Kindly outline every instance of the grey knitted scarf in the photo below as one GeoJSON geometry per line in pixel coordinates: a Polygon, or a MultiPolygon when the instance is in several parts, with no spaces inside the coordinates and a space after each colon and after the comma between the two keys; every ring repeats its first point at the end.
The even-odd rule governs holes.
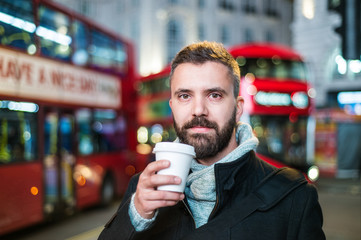
{"type": "Polygon", "coordinates": [[[200,164],[194,159],[191,166],[192,173],[188,176],[185,191],[186,196],[196,224],[197,228],[207,223],[210,214],[214,207],[216,199],[215,179],[214,166],[215,164],[231,162],[238,159],[248,152],[255,149],[258,144],[258,139],[253,135],[251,126],[245,123],[238,123],[236,134],[236,138],[238,145],[238,147],[222,159],[216,163],[210,166],[205,166],[200,164]]]}

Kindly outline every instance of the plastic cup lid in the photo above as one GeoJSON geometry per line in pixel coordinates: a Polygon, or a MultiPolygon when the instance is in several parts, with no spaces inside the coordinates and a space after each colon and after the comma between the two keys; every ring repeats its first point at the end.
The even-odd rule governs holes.
{"type": "Polygon", "coordinates": [[[160,142],[156,144],[153,150],[153,154],[154,153],[161,151],[176,152],[183,153],[193,156],[191,157],[195,157],[196,156],[195,151],[193,146],[187,144],[172,142],[160,142]]]}

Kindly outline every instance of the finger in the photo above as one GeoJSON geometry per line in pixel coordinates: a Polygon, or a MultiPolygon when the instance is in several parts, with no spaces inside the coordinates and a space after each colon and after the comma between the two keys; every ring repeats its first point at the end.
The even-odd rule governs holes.
{"type": "Polygon", "coordinates": [[[163,200],[159,201],[154,201],[149,203],[150,208],[155,210],[155,209],[159,209],[160,208],[172,206],[176,205],[179,201],[180,200],[175,201],[169,200],[163,200]]]}
{"type": "MultiPolygon", "coordinates": [[[[154,212],[155,210],[163,207],[172,206],[176,205],[179,201],[183,200],[185,196],[184,195],[183,193],[179,193],[166,191],[154,191],[154,192],[147,195],[145,200],[144,198],[140,201],[139,202],[139,204],[136,204],[136,207],[139,212],[142,211],[142,213],[149,214],[154,212]],[[141,208],[138,210],[137,206],[141,208]]],[[[141,195],[137,197],[141,197],[141,195]]]]}
{"type": "Polygon", "coordinates": [[[155,175],[151,175],[143,184],[146,188],[151,188],[163,185],[177,185],[181,184],[182,180],[180,177],[172,175],[167,175],[153,174],[155,175]]]}
{"type": "Polygon", "coordinates": [[[144,170],[143,173],[145,175],[150,175],[154,174],[158,171],[169,167],[170,165],[170,161],[168,160],[159,160],[152,162],[149,164],[147,166],[144,170]]]}
{"type": "Polygon", "coordinates": [[[158,160],[160,161],[153,162],[148,165],[142,173],[139,178],[138,187],[143,188],[153,188],[153,189],[159,185],[178,184],[180,184],[181,180],[179,177],[172,176],[158,175],[155,173],[162,169],[166,168],[170,166],[170,162],[167,160],[158,160]]]}
{"type": "Polygon", "coordinates": [[[158,200],[150,201],[148,201],[150,207],[151,205],[153,209],[157,209],[163,207],[176,205],[177,203],[185,198],[185,195],[182,193],[166,191],[155,191],[158,193],[153,196],[158,200]],[[156,198],[161,198],[159,199],[156,198]]]}
{"type": "Polygon", "coordinates": [[[154,211],[159,208],[163,207],[176,205],[179,201],[184,199],[184,197],[185,197],[183,193],[172,192],[162,191],[142,191],[140,192],[136,192],[135,196],[134,201],[135,206],[139,214],[144,218],[148,218],[148,219],[154,216],[154,211]]]}
{"type": "Polygon", "coordinates": [[[145,201],[179,201],[184,199],[184,194],[179,192],[163,191],[158,190],[154,191],[150,191],[146,193],[145,192],[141,193],[139,193],[139,197],[141,198],[145,201]]]}

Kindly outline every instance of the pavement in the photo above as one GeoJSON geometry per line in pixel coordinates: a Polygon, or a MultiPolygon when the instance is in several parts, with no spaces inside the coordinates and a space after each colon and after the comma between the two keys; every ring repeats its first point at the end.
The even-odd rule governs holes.
{"type": "Polygon", "coordinates": [[[323,213],[323,229],[327,240],[360,240],[361,234],[361,179],[349,179],[327,178],[321,177],[315,184],[318,189],[319,196],[319,200],[323,213]]]}
{"type": "Polygon", "coordinates": [[[350,179],[329,178],[325,177],[322,177],[317,180],[315,184],[317,187],[319,191],[330,193],[339,194],[348,194],[357,196],[361,196],[361,178],[355,179],[350,178],[350,179]]]}

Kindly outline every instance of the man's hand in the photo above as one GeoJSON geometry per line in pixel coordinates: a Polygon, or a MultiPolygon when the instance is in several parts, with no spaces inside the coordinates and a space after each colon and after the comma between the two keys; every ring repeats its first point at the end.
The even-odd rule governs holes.
{"type": "Polygon", "coordinates": [[[160,191],[156,190],[157,186],[164,185],[177,184],[181,184],[181,178],[176,176],[166,175],[157,175],[156,172],[162,169],[168,168],[170,166],[170,162],[167,160],[158,160],[150,163],[144,170],[141,175],[140,175],[134,200],[134,204],[138,213],[145,219],[149,219],[153,217],[156,209],[163,207],[175,205],[179,201],[184,199],[184,193],[165,191],[160,191]]]}

